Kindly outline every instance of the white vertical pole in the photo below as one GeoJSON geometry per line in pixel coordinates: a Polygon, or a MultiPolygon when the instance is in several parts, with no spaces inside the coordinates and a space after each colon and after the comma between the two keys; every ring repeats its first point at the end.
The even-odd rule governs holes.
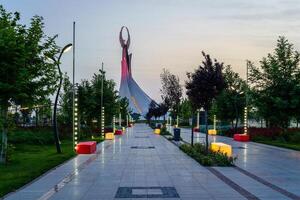
{"type": "MultiPolygon", "coordinates": [[[[73,72],[72,83],[73,89],[72,94],[73,114],[73,120],[72,118],[73,126],[73,149],[77,144],[77,133],[78,129],[77,124],[75,127],[75,113],[78,114],[78,106],[76,106],[74,105],[79,103],[77,101],[75,104],[75,90],[78,90],[75,87],[75,20],[73,23],[73,45],[72,43],[73,49],[73,72]],[[75,143],[76,141],[76,145],[75,143]],[[76,132],[76,135],[75,134],[76,132]],[[75,138],[76,137],[76,140],[75,138]]],[[[77,120],[76,123],[78,123],[77,120]]]]}
{"type": "Polygon", "coordinates": [[[216,115],[214,115],[214,120],[213,129],[216,130],[216,115]]]}
{"type": "Polygon", "coordinates": [[[113,115],[113,133],[115,133],[115,115],[113,115]]]}

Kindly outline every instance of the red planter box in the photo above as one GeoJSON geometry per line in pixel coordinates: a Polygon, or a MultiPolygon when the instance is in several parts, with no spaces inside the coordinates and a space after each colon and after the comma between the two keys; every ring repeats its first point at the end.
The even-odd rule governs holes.
{"type": "Polygon", "coordinates": [[[121,130],[115,130],[115,133],[113,134],[118,135],[122,135],[123,131],[121,130]]]}
{"type": "Polygon", "coordinates": [[[89,141],[87,142],[81,142],[76,145],[76,153],[79,154],[91,154],[96,152],[96,142],[94,141],[89,141]]]}
{"type": "Polygon", "coordinates": [[[246,142],[250,141],[250,139],[249,135],[241,134],[234,134],[234,139],[235,141],[246,142]]]}
{"type": "Polygon", "coordinates": [[[200,132],[199,128],[196,128],[196,127],[192,130],[195,132],[200,132]]]}

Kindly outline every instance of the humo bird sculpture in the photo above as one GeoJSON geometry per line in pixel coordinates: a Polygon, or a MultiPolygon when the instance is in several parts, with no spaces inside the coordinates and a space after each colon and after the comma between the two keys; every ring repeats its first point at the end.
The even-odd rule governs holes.
{"type": "Polygon", "coordinates": [[[149,106],[152,100],[139,86],[133,78],[132,75],[131,62],[132,56],[131,52],[129,55],[128,51],[130,44],[130,36],[129,31],[127,27],[123,26],[120,31],[119,38],[122,49],[121,71],[121,81],[120,85],[119,94],[121,97],[125,97],[128,99],[129,103],[129,107],[133,113],[142,114],[140,115],[145,116],[148,111],[149,106]],[[128,36],[126,42],[125,39],[124,41],[122,33],[125,28],[128,36]]]}

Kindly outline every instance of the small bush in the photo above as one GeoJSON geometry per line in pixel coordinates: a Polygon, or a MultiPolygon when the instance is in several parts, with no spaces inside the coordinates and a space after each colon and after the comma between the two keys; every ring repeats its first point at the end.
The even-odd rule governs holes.
{"type": "Polygon", "coordinates": [[[202,165],[205,166],[233,166],[234,162],[236,158],[231,157],[227,157],[226,155],[219,152],[215,152],[209,151],[207,155],[206,154],[204,145],[199,143],[197,143],[192,147],[191,145],[187,144],[182,144],[180,147],[181,150],[193,158],[202,165]]]}

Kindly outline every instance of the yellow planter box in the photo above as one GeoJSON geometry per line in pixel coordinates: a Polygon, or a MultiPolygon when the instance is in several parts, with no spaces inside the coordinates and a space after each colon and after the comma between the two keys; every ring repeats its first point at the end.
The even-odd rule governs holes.
{"type": "Polygon", "coordinates": [[[114,138],[114,133],[110,132],[109,133],[105,133],[105,139],[108,140],[113,140],[114,138]]]}
{"type": "Polygon", "coordinates": [[[217,130],[215,129],[209,129],[208,132],[209,135],[216,135],[217,134],[217,130]]]}
{"type": "Polygon", "coordinates": [[[161,130],[159,129],[154,129],[154,133],[159,135],[161,132],[161,130]]]}
{"type": "Polygon", "coordinates": [[[232,149],[231,145],[230,145],[223,143],[218,142],[215,142],[211,143],[210,147],[211,151],[216,152],[220,152],[227,155],[229,158],[232,154],[232,149]]]}

